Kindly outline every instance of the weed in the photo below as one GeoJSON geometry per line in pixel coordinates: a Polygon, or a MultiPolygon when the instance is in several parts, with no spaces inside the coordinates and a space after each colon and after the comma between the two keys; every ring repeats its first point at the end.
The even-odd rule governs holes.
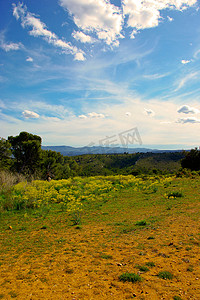
{"type": "Polygon", "coordinates": [[[190,247],[186,247],[186,251],[189,251],[193,249],[190,247]]]}
{"type": "Polygon", "coordinates": [[[134,224],[137,226],[146,226],[147,224],[148,223],[144,220],[140,221],[138,221],[134,224]]]}
{"type": "Polygon", "coordinates": [[[8,294],[10,294],[11,298],[16,298],[17,296],[18,295],[14,292],[12,291],[8,294]]]}
{"type": "Polygon", "coordinates": [[[164,279],[169,279],[169,280],[173,279],[174,275],[173,277],[173,274],[167,271],[161,271],[160,273],[159,271],[158,277],[164,279]]]}
{"type": "Polygon", "coordinates": [[[67,267],[64,269],[65,273],[70,274],[74,273],[74,270],[68,267],[67,267]]]}
{"type": "Polygon", "coordinates": [[[112,255],[105,254],[101,254],[101,258],[106,259],[112,259],[113,258],[112,255]]]}
{"type": "Polygon", "coordinates": [[[151,240],[155,239],[155,237],[151,236],[150,236],[146,239],[151,240]]]}
{"type": "Polygon", "coordinates": [[[167,195],[168,200],[170,198],[172,198],[183,197],[183,193],[178,191],[173,191],[175,192],[169,192],[167,195]]]}
{"type": "Polygon", "coordinates": [[[119,278],[120,281],[126,282],[126,281],[134,283],[134,282],[138,282],[142,281],[142,279],[138,274],[132,273],[124,273],[120,275],[119,278]]]}
{"type": "Polygon", "coordinates": [[[149,268],[145,266],[136,265],[135,267],[141,271],[141,272],[145,272],[149,271],[149,268]]]}
{"type": "Polygon", "coordinates": [[[155,267],[155,263],[153,262],[148,262],[144,265],[147,265],[149,267],[155,267]]]}
{"type": "Polygon", "coordinates": [[[194,268],[191,264],[189,267],[188,265],[187,271],[192,272],[194,271],[194,268]]]}
{"type": "Polygon", "coordinates": [[[178,296],[174,296],[173,299],[176,300],[182,300],[182,298],[178,296]]]}

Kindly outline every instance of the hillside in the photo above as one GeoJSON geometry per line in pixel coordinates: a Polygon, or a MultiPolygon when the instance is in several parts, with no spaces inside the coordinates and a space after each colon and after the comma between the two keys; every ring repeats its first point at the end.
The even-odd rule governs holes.
{"type": "Polygon", "coordinates": [[[50,150],[54,151],[59,152],[64,156],[73,156],[89,154],[121,154],[125,152],[130,153],[128,154],[137,153],[145,153],[149,152],[154,153],[158,153],[177,152],[182,152],[182,150],[161,150],[144,148],[140,147],[141,148],[133,148],[113,147],[103,147],[99,146],[87,147],[88,146],[82,147],[60,146],[42,146],[43,151],[44,150],[50,150]]]}
{"type": "Polygon", "coordinates": [[[180,161],[185,155],[181,152],[154,153],[148,152],[150,153],[121,154],[93,155],[85,155],[77,156],[73,157],[78,165],[79,169],[78,173],[82,176],[100,175],[121,174],[133,174],[135,175],[143,173],[171,173],[175,172],[179,170],[181,166],[180,161]]]}

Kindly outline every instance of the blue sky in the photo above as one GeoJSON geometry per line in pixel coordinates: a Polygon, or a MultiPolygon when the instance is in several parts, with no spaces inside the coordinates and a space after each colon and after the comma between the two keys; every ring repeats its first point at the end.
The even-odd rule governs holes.
{"type": "Polygon", "coordinates": [[[112,140],[120,146],[119,135],[137,127],[142,141],[142,146],[135,139],[128,147],[147,147],[165,149],[191,148],[200,145],[199,137],[200,123],[200,3],[196,0],[89,0],[34,0],[20,1],[0,0],[0,23],[0,136],[6,138],[11,135],[17,135],[23,130],[42,136],[43,145],[65,145],[76,146],[97,145],[107,137],[107,144],[112,140]]]}

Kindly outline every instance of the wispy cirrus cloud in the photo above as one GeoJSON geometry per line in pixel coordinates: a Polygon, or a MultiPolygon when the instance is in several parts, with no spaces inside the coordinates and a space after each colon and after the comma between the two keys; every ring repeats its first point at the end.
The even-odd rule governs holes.
{"type": "Polygon", "coordinates": [[[178,85],[175,91],[177,91],[184,87],[186,84],[187,83],[191,81],[192,80],[196,80],[194,79],[198,78],[198,74],[200,73],[197,72],[193,72],[187,75],[179,81],[178,85]]]}
{"type": "Polygon", "coordinates": [[[85,60],[84,53],[83,51],[74,46],[70,43],[63,40],[59,39],[57,35],[49,30],[47,28],[46,24],[44,23],[37,17],[32,13],[30,13],[27,9],[26,5],[22,3],[18,3],[18,5],[13,4],[13,14],[17,20],[21,20],[21,24],[23,28],[32,28],[29,32],[29,34],[35,37],[40,37],[44,39],[47,43],[51,44],[56,47],[61,49],[64,53],[73,55],[75,60],[77,60],[81,61],[85,60]]]}

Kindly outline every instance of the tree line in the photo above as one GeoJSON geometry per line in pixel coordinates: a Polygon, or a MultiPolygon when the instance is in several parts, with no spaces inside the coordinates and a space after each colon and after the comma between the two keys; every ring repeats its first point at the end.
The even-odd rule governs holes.
{"type": "Polygon", "coordinates": [[[83,155],[74,157],[64,156],[58,152],[50,150],[44,150],[41,148],[42,140],[40,136],[26,132],[22,132],[16,136],[9,136],[8,139],[0,138],[0,170],[7,170],[25,175],[28,178],[46,179],[48,176],[54,179],[65,179],[70,177],[79,176],[107,175],[120,174],[129,174],[138,175],[138,174],[151,172],[155,174],[162,174],[163,170],[158,170],[153,167],[151,171],[146,168],[148,164],[157,165],[158,160],[160,166],[163,165],[172,166],[174,162],[181,162],[180,166],[195,171],[200,170],[200,151],[196,148],[184,153],[166,153],[158,154],[153,153],[117,154],[102,155],[104,154],[83,155]]]}
{"type": "Polygon", "coordinates": [[[46,179],[47,175],[55,179],[68,178],[75,175],[78,167],[74,159],[69,157],[65,157],[58,152],[49,150],[43,150],[41,147],[42,140],[40,136],[36,135],[26,132],[22,132],[16,136],[9,136],[7,140],[3,138],[0,139],[0,170],[8,170],[19,173],[24,175],[28,178],[46,179]]]}

